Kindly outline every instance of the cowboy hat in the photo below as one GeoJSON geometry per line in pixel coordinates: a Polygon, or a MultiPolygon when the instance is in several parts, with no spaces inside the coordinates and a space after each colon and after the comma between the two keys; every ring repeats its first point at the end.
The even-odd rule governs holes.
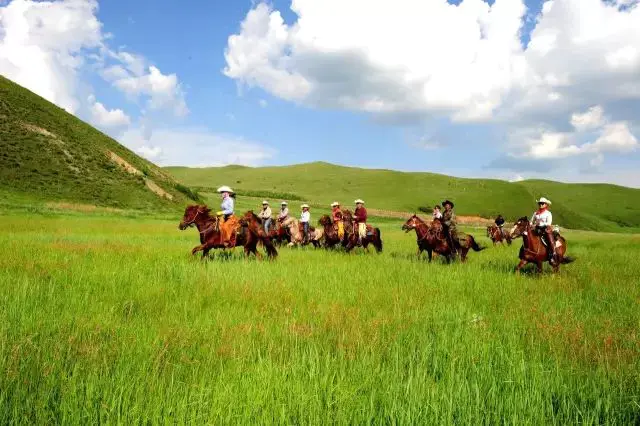
{"type": "Polygon", "coordinates": [[[270,203],[266,200],[265,199],[262,203],[262,205],[267,205],[270,203]]]}
{"type": "Polygon", "coordinates": [[[360,199],[358,199],[353,202],[356,204],[364,204],[364,201],[360,199]]]}
{"type": "Polygon", "coordinates": [[[234,193],[234,191],[229,187],[225,185],[218,188],[217,191],[219,193],[225,192],[234,193]]]}
{"type": "Polygon", "coordinates": [[[544,197],[539,198],[537,201],[538,204],[543,203],[550,205],[552,204],[550,200],[544,197]]]}
{"type": "Polygon", "coordinates": [[[340,203],[336,201],[336,202],[331,203],[331,207],[339,206],[340,204],[340,203]]]}
{"type": "Polygon", "coordinates": [[[454,203],[449,200],[446,200],[442,202],[443,207],[444,206],[448,204],[451,205],[452,209],[454,207],[454,203]]]}
{"type": "Polygon", "coordinates": [[[309,205],[305,204],[303,204],[302,203],[301,208],[309,208],[309,205]]]}
{"type": "Polygon", "coordinates": [[[287,205],[289,204],[285,201],[283,201],[282,200],[281,205],[287,205]]]}

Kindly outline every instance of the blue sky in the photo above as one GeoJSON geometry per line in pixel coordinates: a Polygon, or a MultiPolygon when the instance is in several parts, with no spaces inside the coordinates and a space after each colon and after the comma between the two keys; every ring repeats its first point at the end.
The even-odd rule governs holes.
{"type": "Polygon", "coordinates": [[[233,163],[278,165],[322,160],[347,165],[510,179],[541,177],[570,181],[607,181],[640,187],[638,144],[640,89],[640,14],[635,1],[557,0],[552,7],[537,0],[455,1],[398,0],[392,9],[380,2],[301,1],[195,1],[188,2],[63,0],[48,2],[0,1],[0,66],[0,72],[64,107],[158,164],[203,166],[233,163]],[[49,70],[47,78],[24,71],[33,68],[49,70]],[[598,27],[617,28],[604,34],[598,27]]]}

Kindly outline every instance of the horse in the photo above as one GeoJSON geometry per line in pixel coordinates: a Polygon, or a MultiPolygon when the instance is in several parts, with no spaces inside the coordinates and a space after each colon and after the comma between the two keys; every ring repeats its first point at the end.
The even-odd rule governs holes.
{"type": "MultiPolygon", "coordinates": [[[[182,230],[195,225],[199,232],[200,244],[192,249],[192,255],[196,254],[198,251],[202,251],[202,259],[206,257],[211,249],[226,248],[223,243],[220,228],[221,223],[219,217],[212,217],[210,214],[211,209],[204,205],[190,205],[186,207],[183,217],[178,226],[178,229],[182,230]]],[[[273,258],[277,257],[277,251],[261,227],[261,223],[259,218],[250,211],[238,220],[236,218],[235,233],[231,239],[231,248],[239,246],[244,246],[245,255],[253,254],[257,257],[261,257],[256,249],[258,242],[262,242],[267,252],[268,257],[273,258]]],[[[228,220],[234,220],[233,216],[228,220]]]]}
{"type": "Polygon", "coordinates": [[[381,238],[381,232],[379,228],[375,228],[368,224],[366,226],[366,236],[360,239],[354,221],[351,211],[347,209],[342,209],[346,243],[344,246],[347,253],[355,247],[360,246],[367,250],[370,243],[375,247],[377,254],[383,251],[383,242],[381,238]]]}
{"type": "Polygon", "coordinates": [[[324,247],[328,249],[329,248],[333,248],[340,243],[344,248],[347,244],[346,233],[343,235],[342,239],[339,237],[337,228],[329,215],[323,215],[318,222],[323,228],[324,236],[324,247]]]}
{"type": "Polygon", "coordinates": [[[282,225],[282,221],[276,220],[271,226],[268,234],[270,238],[274,244],[282,245],[283,243],[287,243],[287,244],[291,242],[291,236],[288,231],[288,228],[282,225]]]}
{"type": "MultiPolygon", "coordinates": [[[[417,255],[420,256],[423,251],[427,251],[429,262],[432,260],[432,251],[445,257],[447,263],[450,263],[454,256],[453,250],[451,248],[444,233],[443,225],[441,219],[434,219],[429,225],[415,214],[403,224],[402,229],[409,233],[412,229],[416,231],[418,250],[417,255]]],[[[470,248],[477,252],[484,250],[485,248],[478,245],[473,236],[464,233],[462,237],[458,237],[460,248],[460,256],[462,262],[466,262],[467,256],[470,248]]]]}
{"type": "Polygon", "coordinates": [[[502,230],[496,225],[487,226],[487,237],[492,240],[494,247],[497,242],[504,244],[505,240],[509,246],[513,243],[509,233],[502,230]]]}
{"type": "Polygon", "coordinates": [[[552,262],[547,253],[547,248],[543,241],[541,236],[534,231],[527,217],[521,217],[514,225],[510,233],[510,237],[514,239],[521,236],[523,239],[523,244],[519,252],[519,257],[520,261],[516,267],[516,272],[519,273],[522,267],[529,263],[535,263],[537,267],[537,272],[541,273],[543,269],[543,264],[546,260],[552,266],[554,274],[559,271],[559,265],[572,263],[575,259],[569,257],[565,257],[567,247],[566,240],[559,234],[555,236],[556,244],[556,251],[558,262],[552,262]]]}
{"type": "MultiPolygon", "coordinates": [[[[309,244],[304,242],[303,224],[293,217],[290,217],[282,222],[282,226],[286,228],[291,238],[288,244],[289,247],[309,244]]],[[[321,246],[320,242],[323,237],[324,233],[322,229],[317,229],[310,226],[309,229],[309,242],[311,242],[316,249],[321,246]]]]}

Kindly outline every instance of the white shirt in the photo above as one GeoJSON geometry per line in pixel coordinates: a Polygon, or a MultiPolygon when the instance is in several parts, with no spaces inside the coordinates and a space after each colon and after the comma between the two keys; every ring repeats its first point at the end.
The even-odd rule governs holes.
{"type": "Polygon", "coordinates": [[[301,213],[301,217],[300,222],[309,222],[310,220],[310,212],[308,211],[306,211],[301,213]]]}
{"type": "Polygon", "coordinates": [[[433,218],[437,219],[441,219],[442,217],[442,213],[439,211],[434,211],[432,214],[433,218]]]}
{"type": "Polygon", "coordinates": [[[546,210],[541,213],[534,212],[533,217],[532,215],[531,222],[536,226],[548,226],[552,224],[552,215],[550,211],[546,210]]]}

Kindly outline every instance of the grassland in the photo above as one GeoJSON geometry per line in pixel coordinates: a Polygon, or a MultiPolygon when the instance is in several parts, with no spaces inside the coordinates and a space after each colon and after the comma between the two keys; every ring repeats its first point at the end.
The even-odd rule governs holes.
{"type": "Polygon", "coordinates": [[[0,191],[15,193],[21,198],[42,199],[49,201],[77,202],[115,208],[170,211],[181,208],[191,195],[188,189],[178,183],[160,168],[140,157],[114,140],[75,117],[28,90],[0,76],[0,191]],[[155,192],[149,188],[157,188],[155,192]]]}
{"type": "MultiPolygon", "coordinates": [[[[177,231],[178,217],[148,217],[111,213],[68,213],[39,211],[25,215],[14,211],[0,216],[0,373],[0,423],[49,423],[312,423],[633,424],[640,422],[640,337],[639,236],[568,231],[569,253],[579,259],[556,276],[513,275],[518,244],[471,253],[468,265],[427,264],[414,259],[415,237],[400,232],[400,221],[381,224],[385,247],[383,255],[282,249],[276,262],[245,260],[239,254],[203,262],[186,254],[197,241],[195,230],[177,231]]],[[[486,245],[482,230],[471,230],[486,245]]]]}
{"type": "Polygon", "coordinates": [[[242,195],[260,194],[271,199],[281,198],[281,193],[293,195],[298,200],[308,201],[316,205],[327,205],[336,199],[349,206],[357,198],[363,198],[370,208],[414,212],[421,206],[432,206],[447,198],[455,200],[457,214],[493,218],[499,213],[512,221],[524,215],[530,215],[535,208],[535,199],[543,195],[553,200],[554,222],[566,228],[612,232],[640,232],[640,190],[607,184],[569,184],[547,181],[526,181],[513,183],[492,179],[465,179],[430,173],[407,173],[389,170],[380,170],[345,167],[319,162],[291,166],[254,168],[238,166],[231,166],[215,168],[197,168],[173,167],[165,169],[183,183],[205,191],[223,184],[230,185],[242,195]]]}

